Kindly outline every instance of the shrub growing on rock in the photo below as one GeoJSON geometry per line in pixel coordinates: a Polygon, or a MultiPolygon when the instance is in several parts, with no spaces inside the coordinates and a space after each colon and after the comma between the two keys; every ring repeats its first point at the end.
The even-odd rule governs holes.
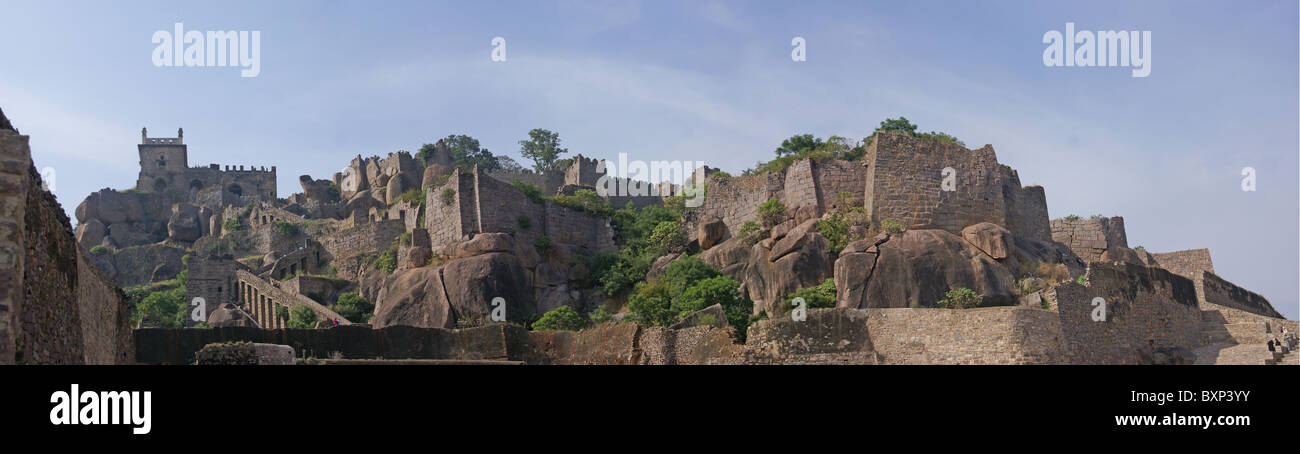
{"type": "Polygon", "coordinates": [[[835,307],[837,296],[837,291],[833,278],[829,278],[814,287],[800,289],[785,297],[785,308],[791,308],[791,301],[797,297],[803,298],[808,308],[831,308],[835,307]]]}
{"type": "Polygon", "coordinates": [[[109,248],[103,245],[96,245],[91,247],[89,252],[94,255],[101,255],[106,254],[110,252],[109,248]]]}
{"type": "Polygon", "coordinates": [[[559,330],[570,331],[574,331],[582,329],[586,324],[585,320],[578,313],[568,306],[561,306],[544,314],[536,321],[532,323],[532,329],[536,331],[555,331],[559,330]]]}
{"type": "Polygon", "coordinates": [[[357,323],[366,323],[373,313],[374,307],[369,301],[359,295],[357,291],[339,294],[335,304],[330,306],[330,309],[334,311],[347,320],[357,323]]]}
{"type": "Polygon", "coordinates": [[[982,302],[982,297],[971,289],[965,287],[947,291],[942,299],[937,302],[939,307],[951,309],[964,309],[978,307],[982,302]]]}
{"type": "Polygon", "coordinates": [[[758,211],[759,218],[765,226],[772,226],[784,221],[786,208],[780,200],[774,197],[771,197],[760,205],[758,211]]]}
{"type": "Polygon", "coordinates": [[[906,228],[900,223],[894,220],[890,219],[886,219],[881,222],[881,229],[885,232],[891,235],[895,235],[900,234],[906,231],[906,228]]]}

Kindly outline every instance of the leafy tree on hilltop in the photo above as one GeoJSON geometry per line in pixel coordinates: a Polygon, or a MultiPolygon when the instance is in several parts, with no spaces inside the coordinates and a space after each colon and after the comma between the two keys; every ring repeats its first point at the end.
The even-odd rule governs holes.
{"type": "MultiPolygon", "coordinates": [[[[476,165],[485,170],[495,170],[501,167],[498,157],[493,154],[487,149],[481,147],[478,140],[470,136],[452,134],[442,140],[447,147],[450,155],[455,165],[463,169],[471,169],[476,165]]],[[[417,153],[416,157],[427,166],[436,148],[435,144],[424,144],[417,153]]]]}
{"type": "Polygon", "coordinates": [[[887,119],[881,122],[879,127],[873,132],[873,136],[878,132],[888,132],[901,133],[924,139],[955,144],[965,147],[964,143],[955,137],[946,133],[933,131],[926,133],[919,133],[915,131],[919,128],[901,115],[898,119],[887,119]]]}
{"type": "Polygon", "coordinates": [[[557,133],[544,129],[536,128],[529,132],[529,139],[519,141],[520,147],[520,153],[523,157],[534,161],[534,170],[541,171],[555,168],[556,163],[560,155],[567,153],[567,149],[560,147],[560,140],[557,133]]]}

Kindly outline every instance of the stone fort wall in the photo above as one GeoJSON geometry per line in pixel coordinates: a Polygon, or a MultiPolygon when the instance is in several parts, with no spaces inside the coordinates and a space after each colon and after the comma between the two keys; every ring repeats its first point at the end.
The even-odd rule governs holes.
{"type": "Polygon", "coordinates": [[[1160,268],[1123,263],[1095,262],[1088,265],[1087,286],[1072,282],[1055,287],[1061,328],[1065,341],[1064,347],[1071,364],[1141,364],[1145,361],[1142,353],[1158,348],[1178,347],[1190,350],[1200,347],[1201,317],[1193,284],[1190,280],[1160,268]],[[1106,310],[1106,321],[1093,321],[1094,298],[1104,298],[1106,310]]]}
{"type": "Polygon", "coordinates": [[[970,151],[962,146],[917,138],[901,134],[879,133],[867,148],[865,206],[874,223],[890,219],[913,229],[942,229],[957,234],[966,226],[982,222],[989,222],[1004,226],[1019,237],[1048,241],[1045,195],[1040,187],[1023,188],[1015,171],[998,163],[992,145],[970,151]],[[954,169],[953,191],[943,191],[941,185],[945,179],[944,168],[954,169]]]}
{"type": "Polygon", "coordinates": [[[1200,271],[1214,272],[1212,261],[1209,249],[1197,249],[1151,254],[1159,266],[1182,276],[1195,279],[1200,271]]]}
{"type": "Polygon", "coordinates": [[[1051,239],[1065,245],[1088,264],[1102,259],[1102,255],[1109,251],[1113,252],[1108,256],[1117,256],[1119,248],[1128,248],[1123,218],[1117,216],[1111,217],[1069,219],[1065,218],[1051,220],[1051,239]]]}
{"type": "Polygon", "coordinates": [[[129,364],[134,346],[129,326],[129,309],[124,295],[109,278],[97,270],[84,251],[76,243],[69,220],[53,195],[44,189],[39,175],[32,164],[29,138],[11,129],[0,129],[0,364],[129,364]]]}
{"type": "Polygon", "coordinates": [[[429,233],[432,248],[436,251],[461,241],[464,237],[487,232],[506,232],[515,234],[517,241],[531,244],[543,236],[548,236],[554,242],[576,246],[581,250],[590,253],[614,249],[613,230],[608,220],[588,213],[547,202],[536,203],[527,198],[520,189],[508,183],[486,175],[482,171],[464,172],[456,170],[444,185],[430,188],[427,192],[425,226],[429,233]],[[526,216],[528,228],[524,228],[519,221],[526,216]]]}

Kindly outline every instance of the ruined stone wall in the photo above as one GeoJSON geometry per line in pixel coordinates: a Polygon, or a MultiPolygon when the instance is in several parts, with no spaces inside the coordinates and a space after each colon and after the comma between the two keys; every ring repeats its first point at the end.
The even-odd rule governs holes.
{"type": "Polygon", "coordinates": [[[516,181],[536,186],[540,189],[542,195],[553,195],[564,184],[566,177],[566,172],[552,171],[548,171],[540,173],[529,170],[518,172],[496,171],[485,172],[486,175],[508,184],[512,184],[516,181]]]}
{"type": "Polygon", "coordinates": [[[638,364],[642,355],[637,343],[644,328],[635,323],[601,325],[577,332],[571,331],[531,331],[526,333],[526,344],[519,346],[524,350],[520,358],[529,364],[586,365],[625,365],[638,364]]]}
{"type": "Polygon", "coordinates": [[[1159,266],[1182,276],[1194,279],[1199,278],[1200,271],[1214,272],[1211,256],[1209,249],[1197,249],[1151,254],[1159,266]]]}
{"type": "Polygon", "coordinates": [[[80,314],[84,352],[84,363],[89,364],[134,364],[134,338],[130,326],[130,312],[125,295],[114,282],[93,265],[82,248],[78,248],[78,279],[75,293],[80,314]]]}
{"type": "Polygon", "coordinates": [[[466,222],[464,218],[473,216],[473,212],[464,212],[460,200],[464,193],[460,190],[461,181],[466,176],[456,169],[450,176],[447,182],[440,186],[428,188],[425,203],[426,210],[425,225],[435,250],[439,247],[460,241],[464,231],[466,222]],[[445,202],[443,195],[449,188],[452,192],[450,203],[445,202]]]}
{"type": "Polygon", "coordinates": [[[16,341],[21,332],[21,319],[17,317],[24,305],[25,223],[28,172],[32,165],[28,144],[28,137],[19,135],[0,111],[0,364],[14,364],[17,350],[16,341]]]}
{"type": "Polygon", "coordinates": [[[873,346],[885,364],[1063,364],[1068,361],[1063,346],[1058,314],[1050,311],[1016,306],[953,310],[933,308],[891,308],[869,309],[866,324],[873,346]]]}
{"type": "Polygon", "coordinates": [[[239,284],[237,292],[243,309],[251,314],[258,322],[260,326],[279,328],[286,322],[277,315],[274,305],[284,306],[289,309],[299,306],[307,306],[315,315],[317,320],[337,320],[346,326],[352,323],[330,309],[306,296],[284,289],[278,281],[269,281],[244,270],[236,270],[236,279],[239,284]]]}
{"type": "Polygon", "coordinates": [[[78,247],[69,220],[53,195],[44,189],[39,175],[32,165],[28,138],[6,128],[0,132],[0,281],[0,350],[0,364],[111,364],[127,362],[132,346],[128,327],[129,311],[124,296],[108,277],[96,269],[85,252],[78,247]]]}
{"type": "Polygon", "coordinates": [[[867,148],[866,161],[871,168],[868,174],[866,208],[873,221],[894,220],[911,229],[942,229],[957,234],[966,226],[982,222],[990,222],[1010,228],[1006,222],[1006,202],[1003,195],[1000,168],[991,145],[971,151],[959,145],[922,139],[900,134],[879,133],[867,148]],[[949,167],[955,170],[954,191],[943,191],[940,186],[944,178],[943,169],[949,167]]]}
{"type": "Polygon", "coordinates": [[[783,193],[784,174],[762,174],[724,178],[713,176],[707,179],[708,189],[701,206],[688,212],[687,224],[685,229],[692,241],[698,234],[697,223],[706,219],[717,218],[722,220],[730,232],[737,232],[746,221],[757,220],[758,206],[770,198],[783,193]]]}
{"type": "Polygon", "coordinates": [[[1022,187],[1017,172],[1008,166],[1001,165],[1003,198],[1006,204],[1006,221],[1008,230],[1015,232],[1020,236],[1041,241],[1048,241],[1052,240],[1052,234],[1047,205],[1044,189],[1040,186],[1026,186],[1022,187]]]}
{"type": "Polygon", "coordinates": [[[866,181],[866,174],[864,165],[857,161],[828,160],[821,162],[810,162],[817,192],[822,210],[818,215],[835,207],[845,210],[853,206],[863,206],[864,194],[863,188],[866,181]],[[842,202],[848,206],[839,207],[842,202]]]}
{"type": "Polygon", "coordinates": [[[1066,245],[1077,255],[1086,262],[1090,263],[1101,259],[1102,253],[1128,247],[1122,216],[1115,217],[1085,218],[1074,219],[1060,218],[1051,220],[1051,239],[1066,245]]]}
{"type": "MultiPolygon", "coordinates": [[[[188,261],[188,270],[186,286],[186,301],[192,301],[197,297],[204,298],[206,309],[209,314],[225,303],[236,303],[238,299],[235,270],[248,268],[230,257],[192,255],[188,261]]],[[[187,325],[193,325],[198,323],[187,318],[187,325]]]]}
{"type": "Polygon", "coordinates": [[[1123,263],[1095,262],[1089,265],[1086,286],[1071,282],[1055,287],[1065,349],[1071,364],[1143,364],[1152,350],[1159,348],[1197,348],[1201,341],[1201,317],[1193,284],[1190,280],[1159,268],[1123,263]],[[1095,308],[1093,300],[1099,297],[1105,299],[1106,321],[1093,321],[1092,314],[1095,308]]]}
{"type": "Polygon", "coordinates": [[[328,253],[332,259],[340,259],[355,256],[360,254],[381,252],[398,240],[405,229],[405,223],[400,220],[384,220],[340,230],[319,238],[320,244],[328,253]]]}
{"type": "Polygon", "coordinates": [[[514,232],[518,241],[531,244],[541,236],[547,234],[547,205],[533,202],[517,187],[493,178],[476,175],[477,188],[475,192],[478,198],[476,208],[481,229],[472,233],[493,232],[514,232]],[[530,218],[528,230],[519,227],[519,219],[522,215],[530,218]]]}
{"type": "Polygon", "coordinates": [[[1268,317],[1280,319],[1284,318],[1263,296],[1240,287],[1223,279],[1209,271],[1200,271],[1195,282],[1199,301],[1228,307],[1268,317]]]}

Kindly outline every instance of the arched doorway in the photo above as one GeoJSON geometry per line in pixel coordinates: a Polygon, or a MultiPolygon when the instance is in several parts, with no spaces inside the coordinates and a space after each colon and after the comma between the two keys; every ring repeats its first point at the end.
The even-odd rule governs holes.
{"type": "Polygon", "coordinates": [[[165,180],[161,178],[155,180],[153,187],[153,192],[157,193],[161,193],[166,190],[167,184],[165,180]]]}
{"type": "Polygon", "coordinates": [[[231,184],[228,188],[228,191],[233,194],[237,196],[242,196],[242,189],[239,185],[235,184],[231,184]]]}

